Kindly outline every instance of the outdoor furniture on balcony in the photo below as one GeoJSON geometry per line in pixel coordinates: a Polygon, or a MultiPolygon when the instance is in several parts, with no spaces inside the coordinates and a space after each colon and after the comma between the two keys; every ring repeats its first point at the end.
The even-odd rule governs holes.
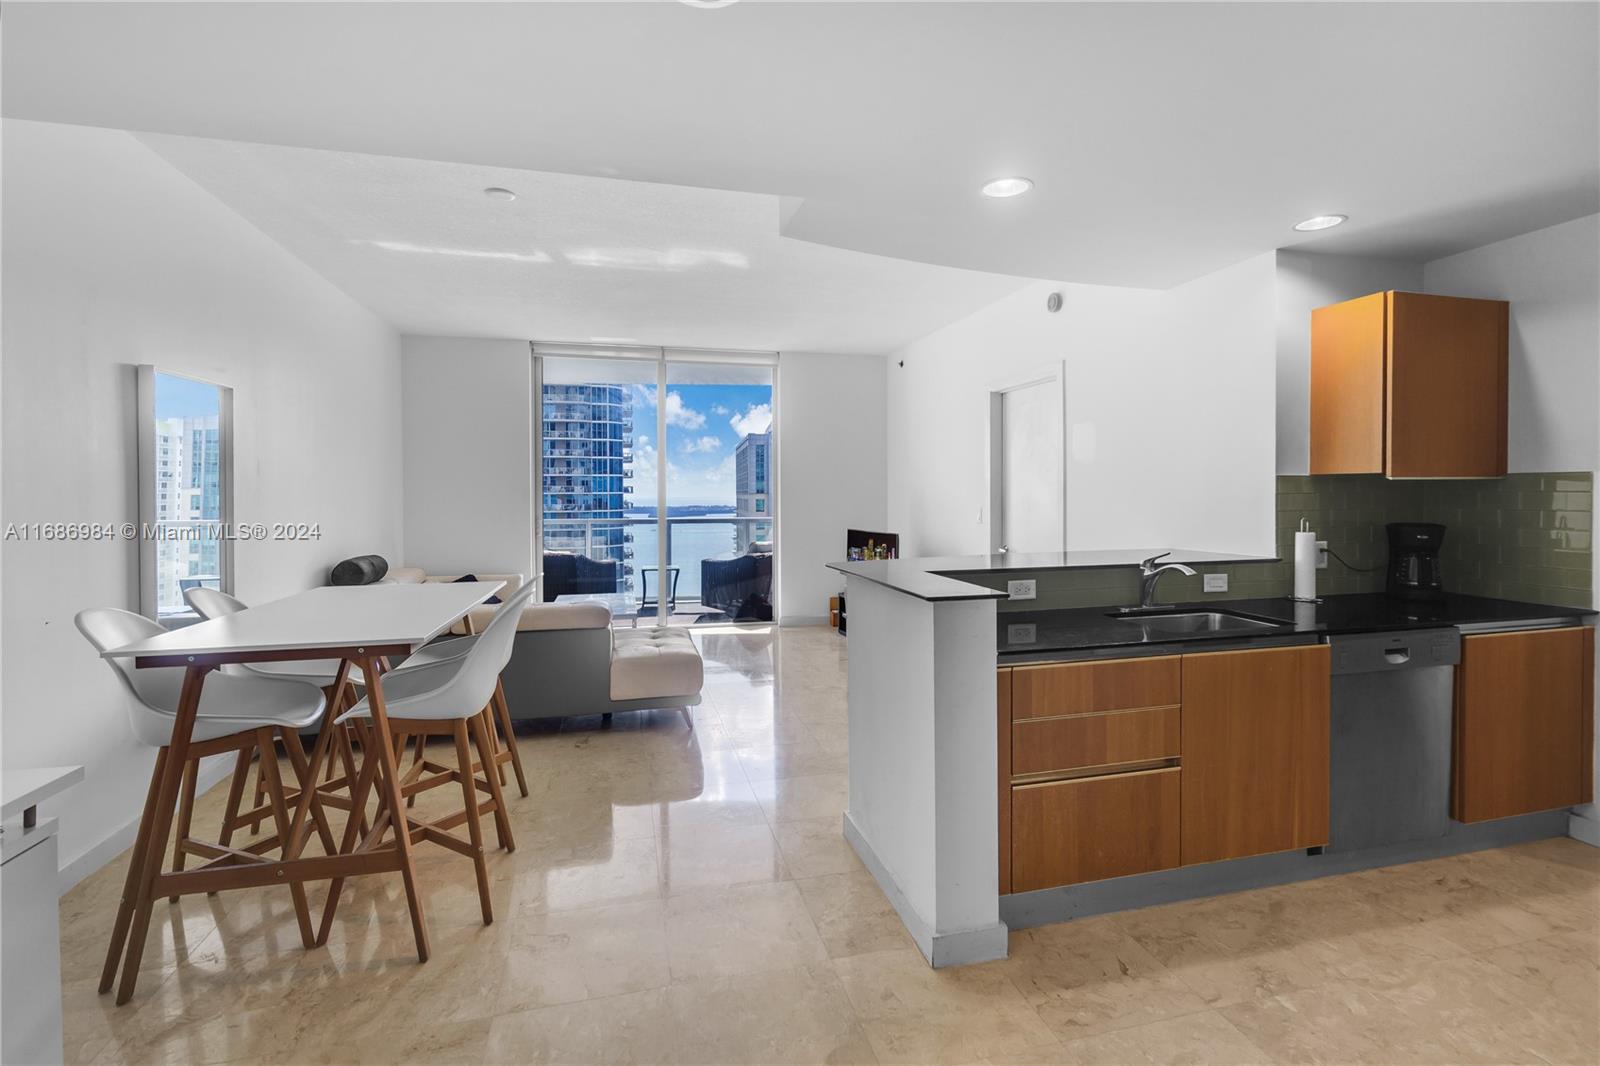
{"type": "Polygon", "coordinates": [[[743,554],[728,553],[703,560],[701,566],[702,602],[705,607],[721,611],[734,621],[772,621],[772,553],[751,551],[743,554]]]}
{"type": "MultiPolygon", "coordinates": [[[[658,605],[658,600],[650,595],[650,575],[658,572],[658,567],[641,567],[639,571],[641,582],[641,593],[639,604],[641,612],[647,613],[654,610],[658,605]]],[[[677,588],[682,568],[670,565],[667,569],[668,578],[667,605],[669,613],[676,610],[677,603],[677,588]]]]}
{"type": "Polygon", "coordinates": [[[542,594],[545,602],[554,602],[558,596],[574,594],[603,593],[615,593],[619,591],[618,564],[615,560],[598,560],[576,552],[544,551],[542,558],[543,582],[542,594]]]}

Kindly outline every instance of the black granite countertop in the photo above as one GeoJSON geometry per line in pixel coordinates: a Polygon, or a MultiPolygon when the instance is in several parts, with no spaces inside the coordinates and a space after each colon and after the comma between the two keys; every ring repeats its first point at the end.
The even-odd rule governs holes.
{"type": "Polygon", "coordinates": [[[1276,624],[1249,632],[1195,633],[1180,636],[1152,631],[1138,623],[1137,616],[1122,616],[1115,606],[999,613],[997,649],[1002,658],[1069,658],[1174,652],[1199,644],[1212,648],[1304,643],[1335,635],[1457,626],[1488,627],[1580,622],[1591,618],[1596,612],[1582,608],[1535,604],[1448,593],[1435,600],[1398,599],[1381,594],[1330,595],[1315,603],[1301,603],[1287,598],[1207,601],[1202,603],[1163,605],[1162,610],[1222,611],[1276,624]]]}
{"type": "Polygon", "coordinates": [[[1005,593],[961,580],[962,576],[1006,572],[1107,569],[1137,567],[1145,559],[1160,556],[1162,564],[1177,563],[1200,565],[1277,562],[1277,557],[1242,555],[1190,549],[1151,548],[1040,553],[1022,553],[835,562],[826,565],[839,573],[873,582],[920,599],[935,601],[1007,598],[1005,593]]]}

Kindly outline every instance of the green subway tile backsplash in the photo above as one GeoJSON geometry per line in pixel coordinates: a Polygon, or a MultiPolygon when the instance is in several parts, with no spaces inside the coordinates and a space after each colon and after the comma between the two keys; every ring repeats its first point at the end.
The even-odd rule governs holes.
{"type": "MultiPolygon", "coordinates": [[[[1379,476],[1282,476],[1277,479],[1277,553],[1284,562],[1210,567],[1207,572],[1229,574],[1228,593],[1204,593],[1201,574],[1191,578],[1174,573],[1163,576],[1157,598],[1166,602],[1287,596],[1292,588],[1292,536],[1303,516],[1336,556],[1318,575],[1318,594],[1382,592],[1387,551],[1386,523],[1400,521],[1438,522],[1447,526],[1441,562],[1447,591],[1581,607],[1591,606],[1593,583],[1593,475],[1588,472],[1513,474],[1496,480],[1389,480],[1379,476]]],[[[1038,572],[1038,597],[1036,601],[1000,602],[1001,611],[1132,604],[1138,597],[1138,579],[1134,570],[1038,572]]],[[[1006,574],[979,583],[1005,589],[1006,574]]]]}

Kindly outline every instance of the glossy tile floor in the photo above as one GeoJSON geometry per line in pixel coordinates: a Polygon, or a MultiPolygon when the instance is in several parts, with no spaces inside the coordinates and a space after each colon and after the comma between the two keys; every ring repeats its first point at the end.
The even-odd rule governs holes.
{"type": "MultiPolygon", "coordinates": [[[[159,903],[138,994],[124,1009],[94,991],[126,859],[96,874],[62,899],[62,939],[68,1061],[487,1062],[1506,1063],[1600,1063],[1600,852],[1565,839],[1016,932],[1008,961],[934,973],[925,966],[877,888],[839,836],[846,786],[844,643],[826,629],[702,632],[707,690],[692,733],[675,714],[619,715],[611,730],[584,719],[520,737],[534,795],[511,803],[518,850],[491,853],[496,923],[482,926],[469,863],[437,848],[421,848],[434,958],[418,966],[397,878],[354,881],[327,949],[302,950],[286,891],[271,890],[159,903]]],[[[200,803],[195,825],[215,824],[223,797],[219,787],[200,803]]]]}

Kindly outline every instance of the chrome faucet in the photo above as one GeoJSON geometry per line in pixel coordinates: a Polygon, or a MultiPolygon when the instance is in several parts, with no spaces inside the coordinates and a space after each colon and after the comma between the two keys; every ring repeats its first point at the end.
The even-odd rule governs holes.
{"type": "Polygon", "coordinates": [[[1185,565],[1177,563],[1172,563],[1159,566],[1155,565],[1159,560],[1172,553],[1166,552],[1144,560],[1140,565],[1141,581],[1140,608],[1148,608],[1153,606],[1153,599],[1157,584],[1161,576],[1168,571],[1178,571],[1188,576],[1194,576],[1196,571],[1185,565]]]}

